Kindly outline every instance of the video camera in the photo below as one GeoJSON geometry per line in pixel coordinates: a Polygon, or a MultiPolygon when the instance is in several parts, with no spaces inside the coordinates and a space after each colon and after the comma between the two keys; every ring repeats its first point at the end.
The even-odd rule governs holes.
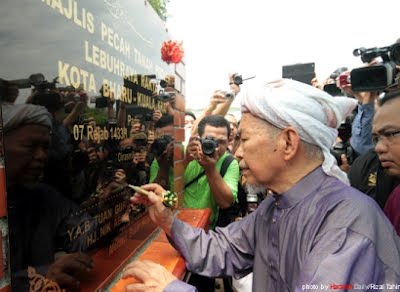
{"type": "Polygon", "coordinates": [[[35,89],[38,94],[48,93],[51,91],[56,89],[56,85],[58,82],[58,77],[54,78],[52,82],[47,81],[42,73],[37,73],[35,74],[31,74],[28,78],[11,80],[0,79],[0,98],[5,98],[7,94],[7,91],[10,86],[15,86],[20,89],[30,88],[33,86],[35,89]]]}
{"type": "Polygon", "coordinates": [[[367,49],[362,47],[354,50],[353,55],[357,57],[360,56],[362,61],[365,63],[369,63],[376,58],[381,57],[383,62],[375,65],[353,69],[350,74],[350,81],[352,90],[356,92],[363,91],[379,91],[383,90],[394,83],[396,76],[399,72],[395,65],[400,65],[400,43],[392,44],[394,45],[378,48],[376,47],[367,49]]]}
{"type": "Polygon", "coordinates": [[[56,89],[56,85],[58,82],[58,76],[54,78],[52,82],[47,81],[42,73],[35,73],[37,74],[32,74],[26,79],[22,79],[12,80],[8,82],[12,82],[16,84],[18,88],[29,88],[32,86],[40,93],[45,93],[51,90],[52,90],[56,89]]]}

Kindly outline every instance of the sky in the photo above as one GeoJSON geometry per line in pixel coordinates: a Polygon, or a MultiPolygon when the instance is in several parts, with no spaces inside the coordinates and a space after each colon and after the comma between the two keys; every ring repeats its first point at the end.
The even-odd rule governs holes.
{"type": "MultiPolygon", "coordinates": [[[[352,54],[353,50],[360,47],[381,47],[393,44],[400,36],[400,14],[400,0],[337,0],[333,1],[315,0],[197,0],[169,0],[167,27],[173,39],[182,41],[185,52],[186,84],[186,100],[187,108],[204,108],[208,103],[210,97],[215,89],[228,89],[228,72],[237,72],[245,78],[256,75],[256,78],[243,82],[242,92],[252,85],[280,78],[283,65],[314,62],[316,74],[319,79],[324,79],[337,68],[342,67],[355,68],[363,65],[360,59],[352,54]]],[[[232,106],[239,106],[239,95],[232,106]]]]}

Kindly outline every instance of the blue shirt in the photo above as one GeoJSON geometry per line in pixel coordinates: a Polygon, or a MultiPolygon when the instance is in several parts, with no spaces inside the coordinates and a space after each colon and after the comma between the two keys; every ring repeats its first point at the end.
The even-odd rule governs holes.
{"type": "MultiPolygon", "coordinates": [[[[330,291],[334,285],[346,285],[348,291],[350,286],[375,284],[385,288],[379,291],[386,291],[388,284],[400,284],[400,240],[394,229],[377,204],[368,196],[332,177],[326,175],[321,168],[317,168],[285,193],[267,197],[253,213],[227,226],[207,233],[203,230],[194,228],[174,218],[171,241],[184,257],[188,270],[210,277],[231,276],[239,276],[253,269],[253,292],[320,291],[330,291]],[[322,285],[328,286],[327,290],[322,289],[322,285]]],[[[181,291],[189,291],[182,287],[181,291]]]]}
{"type": "Polygon", "coordinates": [[[372,122],[374,115],[374,103],[369,103],[367,104],[358,104],[358,110],[357,114],[354,118],[352,125],[352,135],[350,141],[352,148],[356,151],[358,155],[362,155],[366,153],[370,150],[374,148],[372,140],[372,122]]]}

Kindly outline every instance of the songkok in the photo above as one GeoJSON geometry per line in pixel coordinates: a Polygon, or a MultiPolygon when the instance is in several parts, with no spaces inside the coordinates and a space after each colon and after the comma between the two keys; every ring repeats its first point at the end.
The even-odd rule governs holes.
{"type": "Polygon", "coordinates": [[[52,123],[50,114],[45,107],[37,105],[29,104],[17,104],[5,103],[1,105],[2,109],[3,127],[3,131],[5,134],[21,126],[34,124],[44,126],[50,129],[52,128],[52,123]]]}
{"type": "Polygon", "coordinates": [[[347,176],[337,165],[336,160],[330,152],[331,148],[334,144],[338,134],[337,130],[341,124],[357,105],[357,100],[346,97],[333,97],[324,91],[303,83],[289,79],[280,79],[248,92],[242,96],[241,107],[242,112],[248,112],[257,117],[267,121],[271,124],[281,129],[291,126],[297,130],[301,140],[320,147],[323,153],[324,157],[322,168],[327,175],[336,177],[342,181],[348,184],[348,180],[347,176]]]}

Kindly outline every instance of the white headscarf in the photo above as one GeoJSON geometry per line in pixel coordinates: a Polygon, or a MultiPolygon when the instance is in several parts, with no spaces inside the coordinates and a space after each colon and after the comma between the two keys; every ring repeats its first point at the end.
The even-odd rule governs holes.
{"type": "Polygon", "coordinates": [[[301,140],[320,147],[323,153],[324,157],[322,168],[327,175],[336,177],[342,181],[348,184],[348,180],[347,176],[337,165],[336,160],[330,152],[331,147],[333,146],[338,134],[338,127],[357,105],[357,101],[347,97],[333,97],[327,93],[310,85],[289,79],[282,79],[267,84],[257,89],[250,91],[242,96],[241,105],[242,112],[249,112],[253,115],[267,121],[277,127],[283,129],[289,126],[293,126],[298,132],[301,140]]]}
{"type": "Polygon", "coordinates": [[[3,123],[3,129],[4,133],[6,133],[24,125],[33,124],[44,126],[50,129],[52,128],[52,123],[50,114],[45,107],[37,105],[29,104],[20,104],[5,103],[1,104],[3,123]]]}

